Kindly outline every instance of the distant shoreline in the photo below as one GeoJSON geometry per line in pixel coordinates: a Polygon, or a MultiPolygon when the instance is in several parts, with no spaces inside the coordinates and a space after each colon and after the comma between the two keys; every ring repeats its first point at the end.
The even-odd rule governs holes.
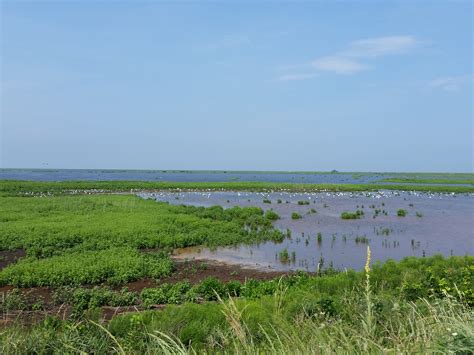
{"type": "Polygon", "coordinates": [[[340,171],[336,170],[330,171],[309,171],[287,170],[217,170],[169,169],[131,169],[97,168],[0,168],[0,171],[31,171],[48,172],[71,171],[81,171],[114,172],[132,172],[155,173],[159,172],[164,173],[184,173],[188,174],[203,173],[214,173],[219,174],[223,173],[236,174],[337,174],[360,175],[398,175],[415,176],[419,175],[442,176],[464,176],[474,178],[474,172],[406,172],[376,171],[340,171]]]}

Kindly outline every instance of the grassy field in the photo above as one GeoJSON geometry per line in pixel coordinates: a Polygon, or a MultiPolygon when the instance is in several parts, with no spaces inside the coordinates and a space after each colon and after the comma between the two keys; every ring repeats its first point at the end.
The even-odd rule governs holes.
{"type": "Polygon", "coordinates": [[[269,186],[250,183],[200,184],[166,184],[119,182],[56,183],[2,182],[0,200],[0,254],[6,261],[12,255],[22,256],[0,270],[0,305],[2,312],[0,345],[4,353],[167,353],[171,354],[192,353],[395,353],[432,352],[469,354],[474,346],[474,256],[452,257],[408,258],[400,262],[371,263],[369,253],[366,271],[338,271],[330,269],[311,274],[299,272],[268,280],[239,277],[242,270],[234,269],[224,276],[195,277],[209,272],[204,264],[189,264],[191,280],[178,276],[177,265],[169,255],[173,249],[186,246],[214,246],[284,239],[284,235],[273,228],[272,221],[278,217],[253,207],[237,208],[177,206],[124,194],[71,194],[71,190],[101,189],[111,191],[164,188],[224,188],[269,186]],[[104,314],[109,308],[134,311],[105,319],[104,314]],[[31,314],[41,315],[33,322],[31,314]]]}
{"type": "Polygon", "coordinates": [[[311,184],[289,183],[247,182],[156,182],[134,181],[72,181],[50,182],[27,181],[13,180],[0,180],[0,194],[7,195],[12,195],[38,193],[52,193],[56,194],[63,193],[106,192],[125,192],[145,190],[223,190],[241,191],[243,190],[250,191],[276,191],[280,190],[300,192],[325,191],[339,191],[348,192],[388,190],[463,193],[474,193],[474,186],[432,186],[416,184],[412,185],[406,184],[377,184],[373,183],[369,184],[311,184]]]}

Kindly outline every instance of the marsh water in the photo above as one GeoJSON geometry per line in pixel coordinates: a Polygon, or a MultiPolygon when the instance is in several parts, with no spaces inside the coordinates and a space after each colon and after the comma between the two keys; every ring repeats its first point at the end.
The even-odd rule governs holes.
{"type": "MultiPolygon", "coordinates": [[[[254,171],[215,171],[193,170],[131,170],[97,169],[0,169],[0,179],[17,180],[50,181],[66,181],[70,180],[85,181],[123,181],[188,182],[230,182],[235,181],[254,182],[289,183],[304,183],[323,184],[327,183],[344,184],[384,183],[383,180],[389,178],[405,178],[440,179],[473,179],[473,174],[454,175],[450,174],[428,174],[402,173],[336,172],[276,172],[254,171]]],[[[432,185],[441,185],[434,182],[432,185]]],[[[402,181],[396,184],[403,184],[402,181]]]]}
{"type": "Polygon", "coordinates": [[[96,169],[0,169],[0,179],[10,179],[44,181],[87,180],[102,180],[107,181],[120,180],[149,181],[195,182],[222,182],[235,181],[297,183],[367,183],[393,176],[389,174],[369,173],[326,173],[276,172],[234,171],[186,171],[164,170],[118,170],[96,169]]]}
{"type": "Polygon", "coordinates": [[[284,192],[266,193],[244,192],[175,192],[144,193],[139,196],[177,204],[206,206],[220,205],[224,207],[243,206],[258,206],[265,210],[272,209],[282,218],[274,222],[275,226],[283,231],[290,230],[292,235],[281,243],[267,242],[258,244],[216,248],[212,250],[204,247],[184,248],[175,252],[175,257],[183,259],[207,259],[229,263],[235,263],[248,267],[272,270],[293,270],[297,269],[313,271],[320,267],[332,266],[338,269],[350,268],[361,269],[365,263],[367,244],[371,247],[373,260],[401,259],[407,256],[428,256],[436,254],[448,255],[474,255],[474,194],[457,194],[381,191],[376,192],[342,193],[292,193],[284,192]],[[341,212],[361,210],[365,213],[360,219],[348,220],[341,219],[341,212]],[[399,209],[404,209],[408,214],[404,217],[396,216],[399,209]],[[299,213],[303,218],[295,220],[290,217],[293,212],[299,213]],[[288,253],[288,259],[280,255],[285,249],[288,253]],[[310,204],[300,205],[297,201],[306,201],[310,204]]]}

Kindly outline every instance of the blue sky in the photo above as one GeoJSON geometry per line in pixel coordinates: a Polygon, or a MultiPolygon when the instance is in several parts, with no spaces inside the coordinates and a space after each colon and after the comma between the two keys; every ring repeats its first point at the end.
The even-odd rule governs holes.
{"type": "Polygon", "coordinates": [[[377,171],[430,171],[473,172],[473,132],[472,81],[473,10],[471,1],[435,1],[243,2],[194,2],[190,3],[86,1],[3,1],[1,15],[1,167],[178,169],[306,170],[377,171]]]}

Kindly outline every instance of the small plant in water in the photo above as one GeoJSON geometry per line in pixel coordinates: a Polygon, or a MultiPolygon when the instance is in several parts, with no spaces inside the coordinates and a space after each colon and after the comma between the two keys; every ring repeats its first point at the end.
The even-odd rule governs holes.
{"type": "Polygon", "coordinates": [[[397,210],[397,216],[401,217],[405,217],[407,214],[406,210],[402,209],[398,209],[400,210],[397,210]]]}
{"type": "Polygon", "coordinates": [[[280,217],[277,213],[272,210],[268,210],[267,212],[266,210],[265,217],[269,220],[273,220],[271,221],[278,220],[280,217]]]}
{"type": "Polygon", "coordinates": [[[423,214],[420,212],[416,212],[416,217],[420,217],[419,218],[423,217],[423,214]]]}
{"type": "Polygon", "coordinates": [[[291,215],[291,218],[294,220],[301,219],[302,217],[299,213],[295,212],[294,211],[291,215]]]}
{"type": "Polygon", "coordinates": [[[289,258],[289,254],[287,248],[286,248],[281,251],[280,250],[279,256],[279,260],[284,263],[288,262],[289,258]]]}
{"type": "Polygon", "coordinates": [[[344,219],[360,219],[364,214],[365,213],[361,210],[357,210],[356,212],[348,212],[346,211],[341,213],[341,218],[344,219]]]}
{"type": "Polygon", "coordinates": [[[357,236],[355,239],[355,243],[358,244],[367,244],[369,243],[369,239],[365,236],[357,236]]]}
{"type": "Polygon", "coordinates": [[[271,204],[271,200],[267,199],[263,199],[263,203],[270,204],[271,204]]]}

